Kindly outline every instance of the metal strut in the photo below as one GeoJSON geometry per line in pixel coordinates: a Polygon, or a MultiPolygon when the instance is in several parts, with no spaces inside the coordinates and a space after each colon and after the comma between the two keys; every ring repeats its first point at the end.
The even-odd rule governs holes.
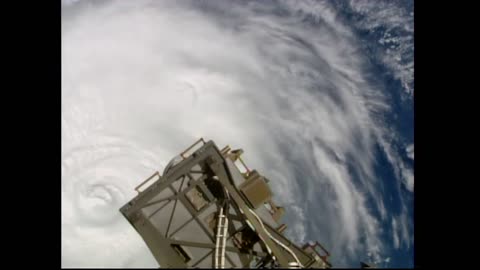
{"type": "Polygon", "coordinates": [[[225,261],[225,251],[228,228],[228,218],[223,213],[223,207],[221,207],[219,212],[217,229],[216,240],[215,253],[214,268],[217,269],[224,269],[225,261]]]}

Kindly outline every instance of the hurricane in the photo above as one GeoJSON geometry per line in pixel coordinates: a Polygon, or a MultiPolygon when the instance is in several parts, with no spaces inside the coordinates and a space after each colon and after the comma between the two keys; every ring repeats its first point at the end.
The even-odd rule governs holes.
{"type": "MultiPolygon", "coordinates": [[[[62,113],[62,267],[159,267],[142,240],[118,209],[136,195],[134,187],[157,171],[161,171],[172,158],[200,138],[214,141],[220,147],[227,145],[245,150],[243,157],[247,164],[269,178],[276,201],[287,209],[283,222],[289,225],[286,234],[297,244],[317,240],[330,251],[332,264],[339,267],[358,267],[358,260],[368,260],[387,267],[397,258],[412,257],[413,239],[413,136],[406,136],[396,122],[398,106],[410,110],[413,94],[413,64],[404,56],[411,51],[408,26],[413,18],[408,9],[396,7],[399,2],[382,2],[390,12],[382,12],[370,1],[338,1],[95,1],[62,1],[62,113]],[[375,56],[368,55],[361,33],[376,27],[389,33],[378,38],[375,56]],[[398,41],[400,45],[382,49],[400,29],[408,34],[398,41]],[[388,75],[399,85],[394,89],[384,82],[388,75]],[[379,77],[378,65],[386,72],[379,77]],[[346,9],[357,17],[345,16],[346,9]]],[[[404,124],[413,130],[413,121],[404,124]]]]}

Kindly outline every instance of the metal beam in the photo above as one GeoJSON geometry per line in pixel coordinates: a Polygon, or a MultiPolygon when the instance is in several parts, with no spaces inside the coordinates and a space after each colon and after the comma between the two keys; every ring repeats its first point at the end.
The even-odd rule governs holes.
{"type": "Polygon", "coordinates": [[[170,196],[169,197],[157,200],[149,203],[142,206],[141,209],[142,209],[149,206],[162,202],[167,201],[175,200],[177,196],[176,194],[170,196]]]}
{"type": "Polygon", "coordinates": [[[167,202],[153,212],[147,217],[149,219],[154,215],[164,208],[164,207],[170,203],[170,201],[167,202]]]}
{"type": "MultiPolygon", "coordinates": [[[[173,208],[171,213],[169,222],[165,233],[165,237],[167,237],[175,211],[178,202],[178,198],[177,200],[175,200],[173,208]]],[[[178,192],[176,192],[176,196],[180,192],[183,186],[185,179],[185,177],[183,177],[182,181],[179,187],[178,192]]],[[[173,189],[170,184],[170,186],[169,187],[173,189]]]]}

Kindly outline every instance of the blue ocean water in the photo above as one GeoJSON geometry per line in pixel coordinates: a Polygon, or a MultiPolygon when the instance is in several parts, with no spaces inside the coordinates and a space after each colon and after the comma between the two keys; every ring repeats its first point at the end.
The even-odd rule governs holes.
{"type": "MultiPolygon", "coordinates": [[[[414,121],[413,96],[406,96],[403,84],[378,57],[388,48],[377,41],[388,31],[393,38],[398,37],[402,38],[413,33],[406,33],[397,28],[389,29],[380,23],[373,29],[367,29],[356,26],[370,14],[360,14],[353,11],[345,1],[332,1],[338,12],[354,31],[361,42],[366,55],[371,63],[370,69],[375,76],[376,83],[380,84],[388,99],[388,103],[391,109],[384,116],[385,122],[390,124],[390,128],[396,133],[396,139],[394,143],[395,150],[403,159],[408,166],[413,166],[413,160],[409,159],[404,150],[406,145],[413,144],[414,140],[414,121]]],[[[382,195],[388,215],[398,216],[404,211],[408,212],[407,216],[409,223],[413,225],[413,194],[402,185],[399,190],[396,176],[382,149],[377,146],[375,172],[384,182],[382,195]],[[405,209],[401,207],[405,204],[405,209]]],[[[391,222],[388,218],[382,222],[384,243],[390,243],[387,250],[391,261],[378,266],[389,267],[413,267],[413,246],[402,245],[398,248],[393,247],[391,222]]],[[[398,1],[394,3],[408,12],[413,12],[413,1],[398,1]]],[[[403,51],[402,61],[413,62],[413,35],[412,38],[411,50],[403,51]]],[[[362,260],[368,261],[367,257],[362,260]]],[[[411,232],[413,236],[413,228],[411,232]]]]}

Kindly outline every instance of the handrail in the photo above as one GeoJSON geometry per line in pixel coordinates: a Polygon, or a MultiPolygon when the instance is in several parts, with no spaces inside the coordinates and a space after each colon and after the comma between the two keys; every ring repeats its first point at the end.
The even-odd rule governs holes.
{"type": "Polygon", "coordinates": [[[201,138],[198,140],[193,144],[181,153],[180,156],[184,159],[185,159],[187,158],[183,155],[185,154],[190,150],[196,145],[201,142],[203,142],[204,146],[206,143],[203,138],[201,138]]]}
{"type": "MultiPolygon", "coordinates": [[[[180,155],[183,160],[187,158],[184,155],[196,145],[201,142],[203,142],[203,144],[207,144],[206,143],[202,137],[193,144],[181,153],[180,155]]],[[[141,191],[139,191],[139,189],[155,176],[158,175],[159,179],[161,177],[158,171],[156,171],[153,175],[148,178],[136,187],[135,186],[135,191],[138,191],[136,192],[141,193],[141,191]]],[[[175,161],[174,160],[173,158],[171,162],[175,161]]]]}
{"type": "Polygon", "coordinates": [[[161,177],[158,171],[156,171],[156,172],[140,184],[136,187],[135,186],[135,191],[138,191],[136,192],[141,193],[141,191],[139,191],[140,186],[141,187],[155,176],[158,175],[159,179],[161,177]]]}
{"type": "Polygon", "coordinates": [[[246,170],[247,176],[250,175],[251,171],[250,170],[245,163],[241,157],[239,155],[238,159],[239,159],[241,163],[244,167],[246,170]]]}

